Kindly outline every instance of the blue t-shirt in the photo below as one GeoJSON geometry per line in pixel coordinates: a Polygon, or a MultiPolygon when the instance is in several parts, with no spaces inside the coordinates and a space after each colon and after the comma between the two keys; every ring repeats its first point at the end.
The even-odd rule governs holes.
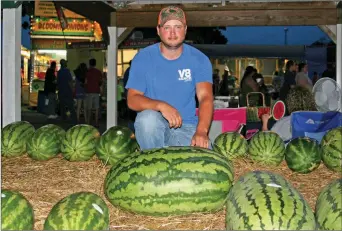
{"type": "Polygon", "coordinates": [[[196,88],[196,84],[202,82],[207,82],[212,83],[212,66],[207,56],[195,48],[186,44],[183,45],[183,52],[179,58],[175,60],[168,60],[160,53],[159,43],[147,47],[139,52],[134,58],[130,69],[129,78],[126,87],[127,89],[131,88],[143,92],[145,96],[151,99],[163,101],[169,104],[178,110],[185,124],[197,124],[198,120],[196,113],[196,104],[195,100],[196,88]]]}
{"type": "Polygon", "coordinates": [[[58,71],[57,76],[57,82],[58,92],[59,96],[72,97],[72,90],[70,87],[69,82],[72,81],[72,77],[70,72],[69,69],[65,68],[62,68],[58,71]]]}

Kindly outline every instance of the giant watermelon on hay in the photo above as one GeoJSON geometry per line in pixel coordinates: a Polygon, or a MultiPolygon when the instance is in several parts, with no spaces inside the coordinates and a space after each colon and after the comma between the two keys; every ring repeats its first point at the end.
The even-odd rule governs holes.
{"type": "Polygon", "coordinates": [[[32,206],[29,202],[21,193],[4,189],[1,189],[1,230],[33,230],[34,224],[34,214],[32,206]]]}
{"type": "Polygon", "coordinates": [[[64,198],[54,205],[45,221],[44,226],[44,230],[109,230],[109,213],[107,205],[101,197],[93,193],[87,192],[78,192],[70,195],[64,198]]]}
{"type": "Polygon", "coordinates": [[[226,210],[226,226],[227,230],[316,230],[316,221],[312,210],[309,205],[298,191],[284,178],[280,175],[265,171],[253,171],[241,176],[231,189],[228,195],[226,210]]]}
{"type": "Polygon", "coordinates": [[[28,139],[32,137],[32,136],[35,131],[35,129],[29,122],[25,121],[19,121],[8,124],[4,127],[1,132],[2,132],[1,139],[1,155],[7,157],[13,157],[20,156],[26,153],[26,144],[28,139]]]}
{"type": "Polygon", "coordinates": [[[62,139],[61,150],[62,154],[66,160],[71,161],[86,161],[90,159],[95,155],[95,151],[96,145],[100,136],[99,132],[94,126],[88,125],[83,124],[81,125],[76,125],[69,129],[66,133],[63,140],[62,139]]]}
{"type": "Polygon", "coordinates": [[[169,148],[151,149],[131,154],[123,159],[111,168],[106,177],[105,182],[105,193],[109,201],[115,206],[124,210],[139,214],[155,216],[184,215],[199,212],[206,212],[215,211],[221,209],[226,201],[227,195],[233,182],[233,169],[226,157],[221,154],[206,149],[194,147],[167,147],[169,148]]]}
{"type": "Polygon", "coordinates": [[[247,152],[248,146],[246,139],[239,133],[235,132],[227,132],[220,134],[215,140],[213,144],[213,150],[226,156],[227,156],[227,158],[231,160],[235,158],[244,156],[247,152]]]}
{"type": "Polygon", "coordinates": [[[338,127],[327,132],[321,141],[322,150],[323,150],[322,154],[322,158],[323,162],[330,170],[342,173],[342,127],[338,127]]]}
{"type": "Polygon", "coordinates": [[[337,179],[332,182],[323,188],[318,196],[315,208],[315,213],[318,225],[321,230],[342,230],[342,179],[337,179]]]}
{"type": "Polygon", "coordinates": [[[65,135],[65,130],[60,127],[56,125],[52,124],[48,124],[36,130],[33,136],[28,140],[27,145],[27,152],[30,157],[35,160],[48,160],[59,154],[61,146],[61,142],[65,135]]]}
{"type": "Polygon", "coordinates": [[[251,138],[248,148],[248,153],[251,159],[264,165],[277,166],[283,161],[285,152],[285,145],[283,141],[278,134],[270,131],[260,131],[251,138]]]}
{"type": "Polygon", "coordinates": [[[129,128],[121,126],[114,126],[109,129],[101,136],[99,141],[96,146],[96,154],[101,161],[105,164],[115,165],[120,159],[125,157],[138,149],[139,146],[135,138],[134,134],[129,128]]]}
{"type": "Polygon", "coordinates": [[[313,171],[318,168],[321,162],[322,149],[319,143],[315,140],[308,137],[299,137],[292,140],[287,144],[285,152],[285,159],[288,166],[292,171],[305,174],[313,171]]]}

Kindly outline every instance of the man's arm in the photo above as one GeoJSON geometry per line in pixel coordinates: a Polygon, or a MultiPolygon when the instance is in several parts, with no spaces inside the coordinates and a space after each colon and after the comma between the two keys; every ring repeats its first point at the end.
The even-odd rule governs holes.
{"type": "Polygon", "coordinates": [[[199,119],[196,131],[191,144],[193,146],[199,146],[204,148],[208,148],[209,146],[209,140],[208,136],[209,128],[211,124],[212,120],[214,107],[213,106],[213,99],[212,84],[208,82],[201,82],[196,85],[196,92],[199,103],[199,119]]]}
{"type": "Polygon", "coordinates": [[[178,111],[173,107],[166,103],[162,101],[154,100],[144,96],[144,93],[140,91],[130,88],[128,89],[127,100],[127,104],[130,109],[135,111],[152,110],[161,112],[163,116],[166,120],[168,120],[170,127],[174,127],[175,128],[180,127],[182,123],[182,119],[178,111]]]}

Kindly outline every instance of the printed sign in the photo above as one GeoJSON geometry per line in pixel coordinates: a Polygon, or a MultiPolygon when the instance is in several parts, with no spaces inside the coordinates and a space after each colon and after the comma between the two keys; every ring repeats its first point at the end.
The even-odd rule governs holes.
{"type": "MultiPolygon", "coordinates": [[[[52,1],[44,1],[36,0],[35,3],[35,16],[46,17],[57,17],[57,13],[54,5],[52,1]]],[[[63,10],[66,18],[84,18],[84,16],[82,16],[71,11],[66,9],[63,10]]]]}
{"type": "Polygon", "coordinates": [[[68,19],[67,29],[66,27],[63,34],[60,22],[57,18],[51,18],[49,19],[35,19],[33,23],[33,26],[32,35],[59,35],[64,36],[62,35],[87,36],[93,36],[93,30],[92,21],[86,20],[87,19],[82,20],[76,19],[68,19]]]}

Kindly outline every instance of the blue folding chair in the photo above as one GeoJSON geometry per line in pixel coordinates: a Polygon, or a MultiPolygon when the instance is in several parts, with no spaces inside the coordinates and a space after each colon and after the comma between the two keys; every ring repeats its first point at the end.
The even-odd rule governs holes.
{"type": "Polygon", "coordinates": [[[295,112],[291,114],[291,120],[292,138],[302,137],[306,136],[315,139],[320,142],[326,132],[334,128],[342,126],[342,113],[333,111],[325,112],[303,111],[298,111],[300,112],[295,112]]]}

